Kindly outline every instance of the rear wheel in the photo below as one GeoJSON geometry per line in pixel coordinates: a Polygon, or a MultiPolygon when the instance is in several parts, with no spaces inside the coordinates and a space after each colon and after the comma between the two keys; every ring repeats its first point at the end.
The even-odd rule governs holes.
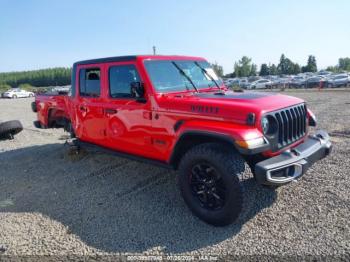
{"type": "Polygon", "coordinates": [[[12,120],[14,121],[9,121],[1,123],[0,124],[0,137],[2,138],[6,138],[13,139],[14,136],[23,130],[23,127],[19,120],[12,120]]]}
{"type": "Polygon", "coordinates": [[[239,175],[244,173],[246,169],[246,165],[244,159],[236,152],[222,145],[213,143],[207,143],[196,146],[188,151],[181,160],[179,167],[178,183],[183,197],[190,210],[198,217],[208,223],[217,226],[224,226],[229,224],[236,220],[242,210],[243,198],[243,193],[241,185],[239,181],[239,175]]]}
{"type": "Polygon", "coordinates": [[[37,108],[36,103],[35,101],[31,103],[31,107],[32,111],[36,113],[37,112],[37,108]]]}

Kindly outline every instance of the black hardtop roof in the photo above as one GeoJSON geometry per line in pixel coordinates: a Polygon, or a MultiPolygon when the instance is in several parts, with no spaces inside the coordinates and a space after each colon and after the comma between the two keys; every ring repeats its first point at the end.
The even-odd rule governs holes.
{"type": "Polygon", "coordinates": [[[127,56],[122,56],[110,57],[94,59],[79,61],[73,64],[74,68],[78,65],[95,64],[113,62],[121,62],[134,61],[139,57],[143,58],[144,59],[155,59],[160,58],[165,59],[163,58],[172,59],[193,59],[198,60],[198,59],[202,60],[202,58],[198,57],[183,56],[173,55],[131,55],[127,56]]]}
{"type": "Polygon", "coordinates": [[[131,61],[135,61],[137,57],[138,56],[135,55],[131,56],[124,56],[110,57],[94,59],[79,61],[73,64],[76,65],[93,64],[103,63],[110,62],[120,62],[131,61]]]}

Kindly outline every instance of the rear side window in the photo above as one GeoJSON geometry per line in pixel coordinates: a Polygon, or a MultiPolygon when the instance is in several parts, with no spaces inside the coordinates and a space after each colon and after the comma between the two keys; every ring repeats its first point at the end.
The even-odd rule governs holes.
{"type": "Polygon", "coordinates": [[[114,98],[131,98],[132,96],[130,90],[131,92],[131,83],[134,82],[140,82],[140,78],[136,68],[134,65],[122,65],[120,66],[116,66],[110,67],[109,72],[109,82],[110,96],[114,98]]]}
{"type": "Polygon", "coordinates": [[[80,77],[80,84],[79,88],[80,92],[80,96],[94,97],[98,97],[100,96],[101,88],[101,83],[100,79],[101,73],[99,68],[91,68],[87,69],[81,69],[79,79],[80,77]]]}

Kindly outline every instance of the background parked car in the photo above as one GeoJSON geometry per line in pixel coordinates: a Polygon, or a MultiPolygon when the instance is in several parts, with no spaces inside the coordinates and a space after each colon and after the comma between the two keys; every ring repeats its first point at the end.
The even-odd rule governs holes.
{"type": "Polygon", "coordinates": [[[304,77],[300,76],[295,76],[297,77],[292,78],[290,82],[289,83],[290,87],[295,88],[304,88],[306,83],[306,79],[304,77]]]}
{"type": "Polygon", "coordinates": [[[267,79],[262,79],[255,81],[251,83],[248,87],[248,89],[260,89],[271,88],[273,84],[273,82],[267,79]]]}
{"type": "Polygon", "coordinates": [[[14,88],[15,89],[11,89],[2,94],[3,97],[6,98],[19,98],[30,97],[34,97],[34,93],[32,92],[27,91],[22,89],[14,88]]]}
{"type": "Polygon", "coordinates": [[[322,87],[329,87],[350,86],[350,72],[342,71],[335,73],[329,72],[331,71],[322,70],[318,72],[309,72],[299,73],[294,75],[284,74],[277,75],[255,76],[243,77],[227,78],[223,81],[227,87],[239,87],[245,89],[253,89],[274,88],[278,88],[282,89],[289,88],[319,88],[322,81],[322,87]]]}
{"type": "Polygon", "coordinates": [[[327,77],[331,75],[332,73],[328,71],[322,70],[318,72],[318,75],[327,77]]]}
{"type": "Polygon", "coordinates": [[[239,87],[243,88],[247,88],[249,84],[249,82],[247,78],[242,78],[244,79],[239,79],[239,87]]]}
{"type": "Polygon", "coordinates": [[[319,87],[322,81],[324,84],[326,81],[327,80],[323,77],[319,76],[313,76],[315,77],[311,77],[306,80],[306,87],[308,88],[319,87]]]}
{"type": "Polygon", "coordinates": [[[327,87],[331,87],[332,88],[334,87],[347,86],[349,82],[350,77],[346,74],[341,74],[343,75],[337,75],[333,76],[327,80],[327,87]]]}
{"type": "Polygon", "coordinates": [[[225,85],[228,87],[238,86],[239,84],[239,79],[228,79],[224,81],[225,85]]]}

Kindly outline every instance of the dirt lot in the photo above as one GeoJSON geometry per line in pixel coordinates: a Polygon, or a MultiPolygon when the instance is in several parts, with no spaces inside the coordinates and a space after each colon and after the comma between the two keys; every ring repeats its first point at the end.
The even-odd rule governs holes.
{"type": "Polygon", "coordinates": [[[333,155],[313,166],[306,175],[297,182],[273,191],[259,186],[251,179],[245,179],[246,208],[236,224],[223,228],[216,228],[203,223],[191,214],[179,195],[175,181],[176,173],[152,166],[103,154],[90,152],[74,157],[69,156],[64,145],[66,134],[60,130],[37,130],[31,125],[36,115],[30,111],[30,99],[0,100],[0,120],[20,119],[26,129],[11,141],[0,141],[0,255],[6,256],[53,255],[60,260],[65,256],[88,255],[97,258],[107,255],[143,254],[162,255],[211,255],[216,258],[225,258],[229,256],[273,256],[278,259],[282,257],[308,256],[332,258],[349,255],[350,249],[350,114],[350,91],[321,92],[320,91],[288,93],[306,99],[310,107],[318,117],[320,127],[330,132],[334,146],[333,155]]]}

